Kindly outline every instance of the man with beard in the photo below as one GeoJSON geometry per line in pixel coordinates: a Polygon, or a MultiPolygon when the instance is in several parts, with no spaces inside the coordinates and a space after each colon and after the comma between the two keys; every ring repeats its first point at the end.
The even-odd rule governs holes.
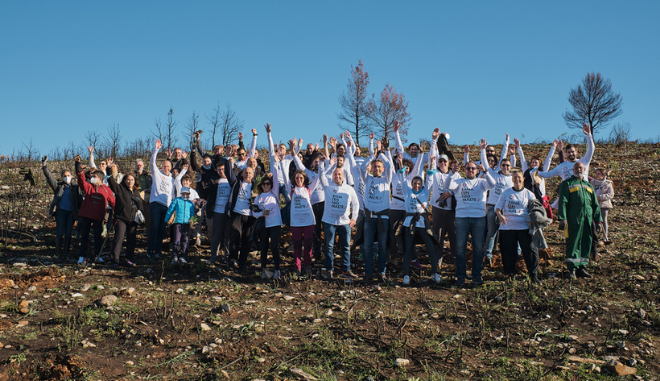
{"type": "Polygon", "coordinates": [[[558,165],[548,172],[538,171],[538,176],[542,178],[550,178],[558,175],[563,181],[568,179],[574,175],[574,166],[576,162],[580,162],[583,164],[584,168],[583,176],[585,181],[587,180],[587,175],[590,163],[594,153],[595,147],[589,124],[584,123],[583,128],[583,133],[585,134],[587,141],[587,153],[581,158],[577,160],[577,148],[570,144],[566,146],[566,152],[568,160],[558,165]]]}

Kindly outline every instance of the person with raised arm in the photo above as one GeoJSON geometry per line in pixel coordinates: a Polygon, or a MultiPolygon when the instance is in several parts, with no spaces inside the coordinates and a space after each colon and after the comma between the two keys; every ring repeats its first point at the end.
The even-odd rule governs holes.
{"type": "Polygon", "coordinates": [[[239,132],[238,136],[239,138],[239,144],[240,146],[236,152],[237,156],[237,159],[235,163],[235,169],[238,173],[243,170],[247,167],[247,162],[248,158],[253,157],[256,149],[257,135],[258,135],[256,129],[253,128],[251,131],[253,135],[251,143],[250,148],[247,152],[242,145],[243,134],[239,132]]]}
{"type": "MultiPolygon", "coordinates": [[[[516,158],[509,146],[510,138],[507,133],[506,136],[501,153],[499,160],[497,158],[495,154],[495,147],[488,144],[485,150],[487,159],[486,161],[475,161],[476,165],[482,164],[486,167],[489,167],[497,171],[500,166],[502,160],[507,159],[507,153],[510,154],[509,158],[512,169],[516,164],[516,158]]],[[[463,148],[464,152],[464,163],[469,163],[469,146],[465,145],[463,148]]]]}
{"type": "Polygon", "coordinates": [[[161,248],[166,226],[166,222],[165,218],[169,206],[172,200],[176,197],[175,180],[171,175],[172,165],[169,160],[164,160],[159,171],[157,164],[157,157],[158,153],[162,147],[162,143],[159,138],[155,143],[155,148],[150,160],[150,164],[153,180],[150,196],[150,202],[151,228],[148,235],[147,252],[147,257],[152,260],[156,260],[163,259],[161,248]]]}
{"type": "MultiPolygon", "coordinates": [[[[359,208],[359,203],[358,198],[353,188],[344,182],[344,174],[343,170],[339,168],[335,168],[332,175],[332,181],[328,181],[324,168],[323,162],[321,163],[319,172],[320,182],[325,194],[326,204],[322,219],[324,225],[325,245],[325,259],[326,277],[329,279],[333,278],[334,272],[334,249],[335,235],[338,234],[340,248],[342,259],[341,269],[339,275],[345,278],[354,278],[357,276],[351,271],[350,262],[350,251],[351,229],[355,226],[359,208]]],[[[334,157],[331,162],[335,160],[334,157]]]]}
{"type": "Polygon", "coordinates": [[[143,201],[140,196],[139,190],[139,184],[135,175],[130,172],[124,175],[120,184],[116,180],[120,171],[115,163],[111,167],[111,176],[108,177],[108,184],[110,188],[114,193],[116,200],[114,210],[115,235],[113,246],[113,251],[112,266],[116,268],[119,267],[121,250],[124,238],[126,238],[126,253],[125,264],[130,267],[134,266],[134,257],[137,238],[137,229],[139,224],[136,218],[143,210],[143,201]]]}
{"type": "MultiPolygon", "coordinates": [[[[264,175],[257,187],[258,195],[254,201],[253,208],[253,215],[256,219],[263,218],[263,227],[259,233],[261,260],[261,279],[269,279],[266,273],[267,259],[269,247],[274,263],[274,268],[273,279],[276,280],[280,278],[280,257],[279,246],[281,231],[282,219],[279,204],[279,183],[277,182],[279,164],[275,161],[271,163],[271,172],[264,175]]],[[[279,160],[279,156],[275,156],[273,160],[279,160]]]]}
{"type": "Polygon", "coordinates": [[[430,154],[431,157],[437,157],[437,161],[432,160],[429,168],[436,171],[433,174],[431,203],[432,207],[432,227],[433,235],[440,247],[441,251],[441,256],[438,260],[440,265],[442,264],[442,255],[444,255],[444,240],[446,235],[449,241],[452,258],[455,258],[456,254],[455,210],[455,198],[453,192],[448,187],[451,179],[461,179],[460,173],[450,170],[449,165],[449,157],[444,154],[438,155],[436,139],[440,138],[439,129],[435,128],[433,136],[434,140],[431,145],[432,152],[430,154]]]}
{"type": "MultiPolygon", "coordinates": [[[[505,157],[500,162],[500,168],[497,170],[491,167],[487,168],[488,173],[492,176],[496,183],[494,187],[490,189],[486,202],[487,210],[486,218],[487,224],[487,231],[485,245],[484,266],[491,266],[494,247],[498,230],[497,223],[497,216],[494,209],[503,191],[513,186],[510,173],[511,167],[511,163],[509,159],[505,157]]],[[[494,163],[493,156],[487,159],[486,152],[487,143],[485,139],[481,139],[481,161],[484,162],[488,161],[491,165],[491,159],[494,163]]],[[[509,139],[507,133],[507,144],[509,139]]]]}
{"type": "MultiPolygon", "coordinates": [[[[390,205],[389,223],[390,225],[390,252],[392,257],[398,254],[397,258],[403,258],[405,246],[404,247],[403,223],[405,219],[406,210],[405,203],[405,195],[403,191],[403,184],[400,176],[394,176],[392,184],[392,197],[390,205]]],[[[404,159],[401,147],[395,147],[393,151],[397,152],[395,161],[391,160],[394,164],[397,164],[399,169],[406,167],[406,172],[404,178],[409,184],[412,179],[417,176],[422,176],[423,160],[418,160],[414,163],[408,159],[404,159]]],[[[421,270],[421,266],[414,253],[411,257],[413,267],[421,270]]],[[[400,122],[395,121],[393,127],[395,134],[399,134],[400,122]]]]}
{"type": "Polygon", "coordinates": [[[521,171],[517,170],[511,174],[513,186],[503,191],[495,207],[495,212],[499,220],[500,244],[504,272],[510,279],[514,279],[519,246],[521,250],[528,272],[529,279],[533,283],[540,283],[538,276],[538,268],[539,260],[537,248],[532,243],[532,237],[527,219],[529,204],[537,199],[534,193],[524,187],[524,177],[521,171]]]}
{"type": "Polygon", "coordinates": [[[495,186],[496,182],[490,174],[482,164],[478,166],[473,162],[468,162],[465,167],[466,178],[457,179],[451,178],[448,189],[454,192],[457,201],[455,218],[456,234],[456,281],[455,286],[461,287],[465,284],[466,274],[466,255],[468,236],[472,236],[473,259],[472,266],[472,285],[483,285],[482,274],[484,246],[484,237],[486,233],[486,199],[487,191],[495,186]],[[478,171],[485,172],[484,178],[477,177],[478,171]]]}
{"type": "Polygon", "coordinates": [[[534,173],[539,170],[547,172],[549,168],[559,140],[555,139],[544,162],[542,169],[540,167],[540,158],[537,156],[532,157],[531,161],[527,161],[523,152],[519,138],[514,138],[514,143],[517,148],[518,153],[520,157],[521,167],[524,178],[524,187],[529,190],[535,193],[535,195],[540,202],[546,194],[544,178],[537,184],[534,180],[534,173]]]}
{"type": "Polygon", "coordinates": [[[80,161],[80,157],[76,155],[75,162],[75,167],[78,185],[83,189],[85,196],[78,213],[80,228],[80,251],[78,264],[83,266],[91,262],[94,257],[100,254],[102,248],[103,242],[102,236],[106,207],[114,208],[115,204],[115,198],[112,192],[108,186],[103,184],[105,177],[104,171],[96,170],[92,171],[89,183],[86,179],[80,161]],[[94,238],[94,252],[91,257],[87,255],[87,248],[90,231],[93,227],[94,238]]]}
{"type": "MultiPolygon", "coordinates": [[[[310,182],[317,185],[312,190],[310,197],[313,212],[315,217],[313,245],[313,255],[316,260],[321,260],[323,241],[321,237],[321,233],[323,229],[322,217],[324,213],[325,201],[325,192],[320,181],[315,181],[321,174],[319,167],[322,155],[319,149],[316,149],[305,166],[297,155],[292,156],[298,170],[304,170],[310,182]]],[[[327,135],[323,135],[323,145],[327,147],[327,135]]],[[[293,150],[293,141],[291,141],[292,148],[293,150]]]]}
{"type": "Polygon", "coordinates": [[[54,192],[53,197],[48,210],[50,216],[54,216],[56,223],[56,234],[55,238],[56,254],[57,261],[62,263],[67,261],[70,247],[74,222],[78,219],[78,213],[83,200],[84,191],[76,184],[71,182],[73,177],[71,172],[68,168],[61,171],[61,180],[57,181],[47,166],[47,156],[43,156],[42,161],[42,169],[47,183],[54,192]]]}
{"type": "MultiPolygon", "coordinates": [[[[213,164],[214,157],[203,152],[200,137],[202,131],[196,131],[194,134],[193,146],[191,150],[190,163],[192,170],[199,173],[199,177],[196,183],[195,189],[200,199],[204,200],[204,202],[208,202],[209,196],[209,190],[218,183],[220,177],[213,164]],[[202,155],[202,164],[198,164],[197,155],[198,153],[202,155]]],[[[213,231],[212,226],[213,214],[206,214],[206,208],[202,208],[202,221],[206,224],[209,234],[213,231]]],[[[195,231],[196,239],[196,244],[199,245],[202,224],[198,223],[195,231]]]]}
{"type": "Polygon", "coordinates": [[[229,267],[235,267],[238,260],[238,270],[243,273],[247,273],[247,259],[251,244],[250,239],[250,235],[255,219],[251,211],[252,201],[252,194],[254,174],[254,170],[250,167],[246,167],[238,177],[238,181],[233,186],[228,202],[227,210],[231,232],[229,239],[229,267]]]}
{"type": "Polygon", "coordinates": [[[364,189],[362,193],[364,208],[364,219],[363,223],[364,247],[365,281],[370,283],[373,279],[374,255],[374,242],[378,241],[377,254],[377,268],[379,279],[383,282],[387,281],[386,271],[387,255],[387,245],[389,229],[389,221],[391,186],[394,173],[394,166],[386,155],[382,152],[380,144],[378,144],[378,156],[372,155],[360,166],[360,174],[364,173],[364,189]]]}
{"type": "Polygon", "coordinates": [[[225,255],[225,262],[229,262],[225,242],[229,234],[229,226],[227,214],[227,206],[232,189],[237,180],[236,176],[233,171],[233,158],[226,159],[216,154],[214,162],[215,169],[218,176],[218,184],[212,184],[209,190],[206,206],[206,210],[207,216],[211,215],[213,219],[212,225],[211,244],[211,256],[209,261],[212,263],[217,263],[218,253],[222,247],[225,255]]]}
{"type": "Polygon", "coordinates": [[[417,164],[417,161],[420,160],[424,163],[428,160],[428,156],[422,152],[419,144],[414,142],[409,145],[408,149],[408,153],[405,152],[399,132],[401,125],[398,120],[394,121],[393,128],[395,135],[395,149],[402,154],[404,159],[411,161],[413,164],[417,164]]]}
{"type": "Polygon", "coordinates": [[[587,141],[587,150],[584,156],[577,160],[577,154],[578,152],[576,147],[570,144],[566,146],[567,161],[564,162],[556,166],[550,171],[539,171],[538,176],[542,178],[549,178],[557,176],[561,178],[564,181],[570,178],[574,175],[574,167],[576,162],[582,163],[584,167],[583,175],[586,182],[588,179],[588,174],[589,166],[594,154],[595,146],[593,138],[589,124],[584,123],[583,128],[583,132],[587,141]]]}

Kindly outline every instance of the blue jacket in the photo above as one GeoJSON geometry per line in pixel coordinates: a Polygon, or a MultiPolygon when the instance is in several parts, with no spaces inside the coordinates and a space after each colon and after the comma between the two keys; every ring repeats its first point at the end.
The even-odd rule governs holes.
{"type": "Polygon", "coordinates": [[[192,201],[184,199],[181,197],[176,197],[171,203],[166,214],[165,221],[169,221],[171,217],[172,213],[176,213],[174,224],[187,224],[195,213],[195,209],[194,204],[192,201]]]}

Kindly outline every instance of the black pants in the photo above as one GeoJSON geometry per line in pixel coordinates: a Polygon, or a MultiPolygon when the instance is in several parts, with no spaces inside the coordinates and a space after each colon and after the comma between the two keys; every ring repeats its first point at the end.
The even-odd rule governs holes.
{"type": "Polygon", "coordinates": [[[446,210],[434,207],[432,209],[432,222],[434,235],[442,250],[440,254],[441,256],[444,251],[444,238],[446,234],[449,241],[452,258],[456,258],[456,242],[455,219],[455,210],[446,210]]]}
{"type": "Polygon", "coordinates": [[[227,217],[225,213],[221,213],[213,212],[213,218],[211,240],[211,260],[215,260],[220,250],[225,248],[225,242],[227,235],[227,217]]]}
{"type": "Polygon", "coordinates": [[[430,236],[424,228],[416,228],[414,234],[410,234],[410,227],[404,227],[404,239],[405,243],[404,262],[404,275],[409,275],[409,270],[412,252],[413,252],[415,236],[420,236],[427,248],[432,268],[432,273],[437,273],[438,269],[438,263],[436,249],[432,236],[430,236]]]}
{"type": "Polygon", "coordinates": [[[532,237],[529,233],[528,229],[524,230],[499,230],[500,240],[500,245],[504,270],[505,273],[510,275],[515,274],[515,266],[517,261],[518,253],[517,249],[519,244],[522,251],[524,260],[531,279],[538,278],[538,266],[539,262],[538,251],[531,248],[532,237]]]}
{"type": "Polygon", "coordinates": [[[274,266],[275,270],[280,270],[280,258],[279,245],[281,229],[281,226],[272,226],[274,227],[264,228],[261,232],[260,236],[261,252],[261,267],[262,269],[266,268],[267,262],[267,256],[269,248],[272,254],[274,262],[274,266]]]}
{"type": "Polygon", "coordinates": [[[113,263],[119,263],[121,250],[124,239],[126,236],[126,259],[133,261],[136,243],[137,230],[138,224],[134,221],[128,223],[121,220],[115,220],[115,232],[113,252],[113,263]]]}
{"type": "Polygon", "coordinates": [[[79,217],[79,223],[81,231],[80,250],[79,257],[86,257],[91,259],[95,258],[95,256],[100,254],[102,248],[103,242],[102,234],[103,226],[103,221],[99,221],[90,219],[85,217],[79,217]],[[86,254],[90,231],[93,227],[94,241],[94,251],[92,255],[88,257],[86,254]]]}
{"type": "Polygon", "coordinates": [[[322,217],[324,212],[324,202],[320,202],[312,205],[312,208],[315,218],[314,236],[313,243],[313,256],[315,259],[319,259],[323,258],[323,252],[324,252],[322,248],[324,241],[321,236],[323,229],[322,217]]]}
{"type": "Polygon", "coordinates": [[[247,259],[251,245],[250,238],[250,233],[255,220],[255,218],[250,216],[245,216],[234,212],[231,216],[231,227],[230,252],[230,261],[238,259],[239,268],[243,270],[247,268],[247,259]]]}

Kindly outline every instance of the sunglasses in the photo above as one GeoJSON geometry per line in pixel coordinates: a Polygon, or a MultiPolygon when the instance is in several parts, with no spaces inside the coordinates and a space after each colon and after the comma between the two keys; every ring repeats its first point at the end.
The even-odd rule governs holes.
{"type": "Polygon", "coordinates": [[[265,182],[261,184],[264,186],[269,185],[267,186],[272,186],[272,183],[268,182],[265,182]]]}
{"type": "Polygon", "coordinates": [[[477,168],[475,167],[467,167],[466,170],[477,170],[477,168]]]}

